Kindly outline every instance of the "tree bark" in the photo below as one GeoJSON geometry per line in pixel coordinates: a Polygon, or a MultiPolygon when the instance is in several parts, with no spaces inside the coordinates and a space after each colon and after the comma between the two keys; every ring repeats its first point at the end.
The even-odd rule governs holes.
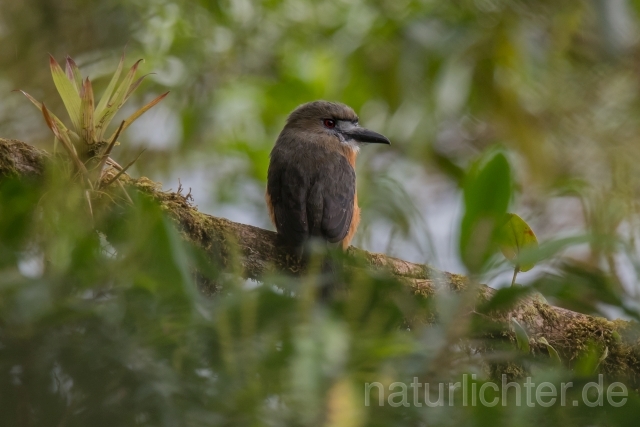
{"type": "MultiPolygon", "coordinates": [[[[515,341],[517,336],[509,328],[511,318],[517,320],[526,330],[531,346],[536,353],[547,354],[546,346],[538,341],[542,337],[559,352],[564,362],[571,364],[592,344],[603,351],[608,348],[608,355],[599,365],[600,371],[615,377],[623,377],[635,385],[640,377],[640,334],[636,323],[619,320],[612,321],[549,305],[541,296],[533,295],[521,299],[508,310],[489,314],[489,319],[502,325],[504,331],[500,334],[492,334],[490,338],[515,341]]],[[[125,177],[126,185],[155,199],[176,223],[184,238],[202,248],[210,258],[244,277],[259,280],[274,271],[287,271],[295,274],[301,271],[300,263],[279,245],[274,232],[208,215],[197,210],[181,192],[163,192],[159,184],[146,178],[134,179],[125,177]]],[[[461,275],[440,271],[427,265],[416,264],[382,254],[372,253],[350,246],[348,254],[365,261],[367,268],[384,269],[404,283],[417,295],[428,298],[439,292],[448,291],[462,292],[472,290],[475,301],[469,311],[491,299],[496,290],[484,285],[469,286],[468,279],[461,275]]],[[[9,175],[30,176],[42,174],[49,154],[19,141],[0,138],[0,177],[9,175]]]]}

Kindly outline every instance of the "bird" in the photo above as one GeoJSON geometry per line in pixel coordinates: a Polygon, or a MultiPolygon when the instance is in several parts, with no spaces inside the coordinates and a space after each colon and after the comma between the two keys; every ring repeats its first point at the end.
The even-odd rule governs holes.
{"type": "Polygon", "coordinates": [[[325,242],[327,246],[347,249],[355,234],[360,220],[360,212],[356,189],[356,158],[362,146],[371,143],[390,144],[389,138],[360,126],[358,116],[351,107],[341,103],[319,100],[300,105],[289,115],[270,154],[265,198],[271,220],[281,241],[301,258],[313,240],[325,242]]]}

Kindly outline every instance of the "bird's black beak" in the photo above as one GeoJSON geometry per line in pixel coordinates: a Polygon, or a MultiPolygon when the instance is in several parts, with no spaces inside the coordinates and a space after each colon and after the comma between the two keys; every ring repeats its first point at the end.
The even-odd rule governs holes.
{"type": "Polygon", "coordinates": [[[368,143],[375,143],[390,144],[389,139],[382,135],[373,131],[360,127],[355,127],[351,129],[342,133],[350,138],[359,142],[368,143]]]}

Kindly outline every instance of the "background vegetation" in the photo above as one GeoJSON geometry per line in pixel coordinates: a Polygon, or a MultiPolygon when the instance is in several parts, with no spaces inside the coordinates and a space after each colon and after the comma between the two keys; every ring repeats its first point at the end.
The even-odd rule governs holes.
{"type": "MultiPolygon", "coordinates": [[[[24,140],[51,151],[53,139],[36,108],[11,89],[25,89],[64,118],[63,109],[48,72],[47,51],[61,61],[69,53],[101,93],[125,44],[130,61],[143,57],[142,72],[154,72],[132,98],[122,117],[169,89],[172,93],[125,134],[113,155],[122,165],[148,147],[131,174],[163,181],[166,187],[188,186],[202,211],[269,228],[263,197],[269,152],[287,114],[300,103],[321,98],[344,102],[358,110],[363,124],[390,137],[393,146],[364,148],[357,165],[363,222],[354,245],[459,272],[468,272],[469,262],[458,255],[466,171],[475,159],[498,148],[510,163],[509,209],[527,220],[544,243],[543,262],[518,280],[541,292],[549,302],[589,314],[638,319],[640,257],[637,244],[640,143],[639,2],[622,0],[565,1],[471,0],[448,1],[414,0],[167,1],[0,0],[0,136],[24,140]]],[[[213,300],[198,294],[189,267],[200,262],[198,251],[185,245],[157,207],[140,197],[135,208],[117,208],[90,223],[82,195],[69,188],[59,170],[52,168],[41,183],[3,179],[0,193],[0,417],[5,425],[479,425],[636,425],[640,399],[633,393],[624,407],[463,407],[423,408],[363,407],[364,382],[459,381],[464,373],[476,373],[478,382],[487,381],[498,366],[518,362],[539,381],[591,381],[605,349],[593,343],[559,367],[546,358],[531,359],[507,345],[490,348],[475,335],[455,331],[463,299],[455,295],[419,302],[391,279],[373,273],[353,280],[354,294],[330,306],[312,299],[313,279],[276,287],[243,282],[214,270],[205,273],[227,284],[224,292],[213,300]],[[403,323],[403,319],[429,318],[439,312],[437,325],[403,323]]],[[[471,265],[473,277],[498,287],[510,283],[511,266],[496,256],[480,267],[471,265]]],[[[637,380],[619,372],[607,372],[607,382],[622,378],[632,389],[637,380]]]]}

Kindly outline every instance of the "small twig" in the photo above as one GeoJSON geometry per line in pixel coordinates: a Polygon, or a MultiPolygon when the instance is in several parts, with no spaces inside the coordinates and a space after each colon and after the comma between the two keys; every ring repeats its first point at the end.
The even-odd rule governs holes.
{"type": "Polygon", "coordinates": [[[139,158],[146,150],[147,149],[143,149],[137,156],[111,179],[102,185],[103,189],[104,188],[108,186],[115,181],[129,169],[139,158]]]}
{"type": "Polygon", "coordinates": [[[108,165],[119,171],[122,170],[122,166],[117,163],[116,161],[109,157],[106,162],[108,165]]]}
{"type": "Polygon", "coordinates": [[[123,184],[119,181],[117,181],[117,182],[125,195],[130,204],[133,206],[134,204],[133,200],[131,198],[127,192],[123,184]]]}

